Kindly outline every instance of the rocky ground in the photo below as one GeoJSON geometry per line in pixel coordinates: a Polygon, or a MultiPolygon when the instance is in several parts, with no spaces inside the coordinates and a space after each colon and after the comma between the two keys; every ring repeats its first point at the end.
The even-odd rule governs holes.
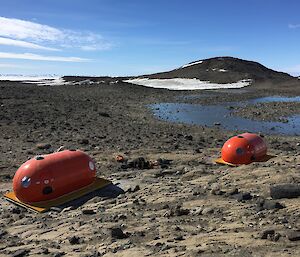
{"type": "Polygon", "coordinates": [[[287,116],[295,114],[299,114],[300,106],[300,102],[274,102],[270,103],[261,103],[253,105],[247,105],[243,107],[236,107],[233,112],[234,114],[245,118],[249,118],[255,120],[260,120],[264,121],[265,120],[270,121],[289,122],[286,118],[287,116]],[[263,111],[265,110],[269,110],[267,112],[263,111]],[[280,116],[277,114],[280,113],[280,116]]]}
{"type": "MultiPolygon", "coordinates": [[[[146,105],[154,103],[180,101],[184,96],[194,94],[204,96],[189,101],[214,104],[223,101],[232,101],[232,93],[227,91],[213,92],[178,92],[140,87],[121,82],[109,84],[109,78],[102,84],[51,87],[2,82],[0,86],[0,150],[1,154],[0,165],[1,193],[11,190],[12,176],[21,163],[38,154],[51,153],[60,147],[81,149],[93,157],[97,163],[98,175],[110,179],[125,192],[115,197],[93,197],[77,208],[56,208],[45,214],[35,214],[10,204],[3,199],[0,200],[0,255],[5,256],[195,256],[291,256],[300,256],[299,234],[300,226],[299,198],[271,200],[269,189],[271,185],[283,183],[300,184],[300,150],[299,137],[290,137],[278,135],[264,135],[269,147],[269,153],[276,156],[265,163],[256,163],[235,168],[214,164],[223,144],[236,131],[224,131],[220,128],[210,128],[163,122],[155,119],[146,105]],[[131,160],[141,156],[148,160],[164,159],[163,165],[151,169],[127,168],[113,158],[119,153],[131,160]]],[[[234,99],[238,101],[261,96],[274,95],[300,95],[300,87],[293,85],[282,87],[264,84],[235,91],[234,99]]],[[[279,111],[278,115],[284,116],[291,113],[279,111]]]]}

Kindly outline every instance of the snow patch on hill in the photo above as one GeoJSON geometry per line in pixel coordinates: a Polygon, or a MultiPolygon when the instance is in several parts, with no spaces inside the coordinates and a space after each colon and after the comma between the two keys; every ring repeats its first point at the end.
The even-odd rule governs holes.
{"type": "Polygon", "coordinates": [[[204,62],[201,60],[199,61],[194,62],[187,64],[186,64],[180,67],[183,68],[184,68],[198,64],[200,64],[204,62]]]}
{"type": "Polygon", "coordinates": [[[212,83],[208,81],[202,81],[198,79],[194,78],[194,79],[179,78],[167,79],[157,79],[141,78],[137,78],[135,79],[131,79],[123,81],[126,82],[138,85],[155,88],[163,88],[173,90],[199,90],[211,89],[238,88],[242,88],[250,85],[252,81],[251,79],[247,79],[243,80],[233,83],[220,84],[216,83],[212,83]]]}

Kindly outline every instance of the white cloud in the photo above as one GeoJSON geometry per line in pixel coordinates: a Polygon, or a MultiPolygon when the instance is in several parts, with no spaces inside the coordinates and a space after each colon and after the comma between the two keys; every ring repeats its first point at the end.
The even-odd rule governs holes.
{"type": "Polygon", "coordinates": [[[84,45],[80,47],[81,50],[86,51],[104,50],[109,50],[111,48],[111,44],[107,43],[107,44],[102,43],[104,44],[99,45],[95,44],[96,45],[84,45]]]}
{"type": "Polygon", "coordinates": [[[2,36],[20,39],[31,39],[35,41],[42,41],[46,40],[53,41],[64,37],[63,32],[58,29],[49,26],[27,21],[16,19],[0,17],[0,35],[2,36]]]}
{"type": "Polygon", "coordinates": [[[90,59],[81,58],[77,57],[71,57],[53,56],[47,56],[29,53],[21,53],[23,54],[16,53],[12,53],[0,52],[0,59],[18,59],[33,60],[50,61],[69,62],[83,62],[90,61],[90,59]]]}
{"type": "Polygon", "coordinates": [[[0,45],[5,45],[21,47],[26,48],[41,50],[56,51],[61,51],[58,49],[49,47],[45,47],[40,45],[28,42],[25,41],[12,39],[0,37],[0,45]]]}
{"type": "Polygon", "coordinates": [[[95,33],[62,29],[56,28],[46,25],[24,20],[8,18],[0,16],[0,36],[10,38],[17,40],[23,40],[30,41],[34,43],[47,43],[53,45],[65,47],[68,46],[74,48],[78,48],[82,50],[107,50],[111,48],[112,44],[106,40],[105,41],[101,35],[95,33]]]}
{"type": "Polygon", "coordinates": [[[300,28],[300,24],[290,24],[287,26],[291,29],[295,29],[300,28]]]}

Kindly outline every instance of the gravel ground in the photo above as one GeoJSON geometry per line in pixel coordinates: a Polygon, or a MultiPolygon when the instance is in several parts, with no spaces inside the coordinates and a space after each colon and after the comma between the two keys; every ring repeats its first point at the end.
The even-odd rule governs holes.
{"type": "MultiPolygon", "coordinates": [[[[300,85],[288,84],[283,87],[267,83],[233,91],[203,91],[199,92],[159,90],[136,86],[121,82],[110,84],[107,77],[106,82],[98,85],[85,85],[50,87],[0,82],[0,154],[1,193],[11,189],[11,181],[14,173],[21,163],[36,155],[50,153],[61,147],[82,149],[96,160],[98,175],[110,179],[124,189],[125,193],[111,198],[98,196],[91,198],[84,205],[53,210],[47,213],[38,215],[16,207],[0,199],[0,255],[5,256],[147,256],[220,256],[225,254],[232,256],[300,256],[299,237],[299,198],[271,200],[269,190],[270,185],[281,183],[299,184],[300,152],[299,137],[268,135],[264,137],[269,147],[269,153],[276,156],[266,162],[232,168],[214,163],[223,144],[235,131],[224,131],[220,128],[211,128],[164,122],[154,118],[147,105],[162,102],[174,102],[186,95],[200,94],[204,97],[187,100],[196,103],[214,103],[232,101],[233,97],[237,101],[269,95],[300,95],[300,85]],[[140,157],[150,160],[172,160],[164,165],[149,169],[123,168],[113,158],[120,153],[130,160],[140,157]]],[[[299,104],[288,102],[289,109],[279,105],[276,114],[282,116],[299,113],[299,104]]],[[[260,104],[260,112],[271,112],[268,104],[260,104]]],[[[251,117],[254,108],[249,108],[242,116],[251,117]]],[[[263,117],[270,120],[274,113],[272,108],[272,114],[263,117]]]]}

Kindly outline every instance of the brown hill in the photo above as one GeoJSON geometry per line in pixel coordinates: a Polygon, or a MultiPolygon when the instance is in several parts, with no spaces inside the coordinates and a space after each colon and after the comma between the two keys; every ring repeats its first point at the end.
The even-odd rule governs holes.
{"type": "Polygon", "coordinates": [[[216,57],[214,58],[206,59],[197,61],[184,65],[179,68],[166,72],[157,73],[143,76],[142,77],[162,79],[175,78],[196,78],[205,81],[220,83],[227,83],[236,82],[240,80],[247,79],[251,79],[255,81],[264,81],[271,80],[274,82],[279,82],[288,80],[292,80],[297,79],[284,72],[279,72],[268,68],[257,62],[244,60],[236,58],[230,57],[216,57]]]}

